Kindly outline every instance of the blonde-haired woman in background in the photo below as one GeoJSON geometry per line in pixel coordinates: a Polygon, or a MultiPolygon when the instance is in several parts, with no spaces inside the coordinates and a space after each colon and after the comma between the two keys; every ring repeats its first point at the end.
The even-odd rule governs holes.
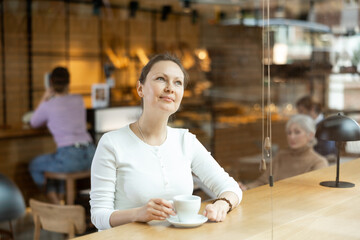
{"type": "MultiPolygon", "coordinates": [[[[328,166],[328,162],[325,158],[314,151],[312,147],[316,144],[315,133],[315,121],[310,117],[303,114],[299,114],[294,116],[286,123],[286,130],[288,145],[288,149],[280,150],[273,160],[273,175],[274,181],[276,181],[297,175],[311,171],[323,168],[328,166]]],[[[267,184],[269,178],[270,170],[269,168],[256,180],[246,185],[240,182],[239,185],[243,191],[244,190],[267,184]]]]}

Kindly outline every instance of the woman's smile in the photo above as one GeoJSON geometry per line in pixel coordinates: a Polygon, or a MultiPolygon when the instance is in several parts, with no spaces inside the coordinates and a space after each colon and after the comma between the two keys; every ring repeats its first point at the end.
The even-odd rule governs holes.
{"type": "Polygon", "coordinates": [[[174,102],[174,99],[168,96],[160,96],[160,100],[161,99],[167,102],[174,102]]]}

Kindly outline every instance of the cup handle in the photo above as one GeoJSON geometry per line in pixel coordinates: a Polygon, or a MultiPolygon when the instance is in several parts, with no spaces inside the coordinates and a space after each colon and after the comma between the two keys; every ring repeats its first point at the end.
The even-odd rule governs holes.
{"type": "Polygon", "coordinates": [[[176,212],[175,210],[174,201],[172,200],[168,200],[172,205],[173,210],[176,212]]]}

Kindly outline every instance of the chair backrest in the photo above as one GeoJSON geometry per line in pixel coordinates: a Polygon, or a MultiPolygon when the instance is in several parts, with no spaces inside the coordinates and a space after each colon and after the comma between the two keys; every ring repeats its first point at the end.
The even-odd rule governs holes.
{"type": "Polygon", "coordinates": [[[61,233],[67,233],[69,236],[69,238],[73,238],[75,234],[80,234],[85,232],[86,228],[85,214],[85,210],[83,206],[79,205],[59,205],[42,202],[32,199],[30,199],[30,205],[35,223],[34,240],[38,240],[40,236],[40,228],[50,231],[61,233]]]}

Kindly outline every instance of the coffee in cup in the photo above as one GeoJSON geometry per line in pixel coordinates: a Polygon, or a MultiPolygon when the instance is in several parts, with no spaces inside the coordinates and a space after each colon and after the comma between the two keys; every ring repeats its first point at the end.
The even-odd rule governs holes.
{"type": "Polygon", "coordinates": [[[178,195],[174,197],[174,207],[180,222],[190,222],[196,218],[200,209],[201,203],[201,199],[199,196],[191,195],[178,195]]]}

